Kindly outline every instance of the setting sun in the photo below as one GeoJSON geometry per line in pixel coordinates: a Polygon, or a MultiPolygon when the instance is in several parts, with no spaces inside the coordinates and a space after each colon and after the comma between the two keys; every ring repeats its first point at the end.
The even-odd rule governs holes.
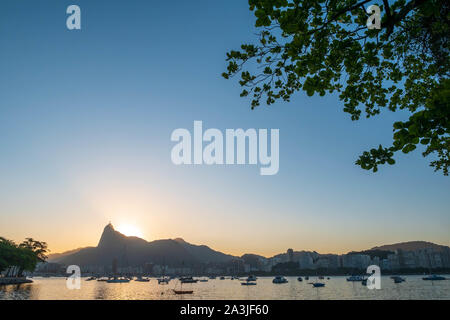
{"type": "Polygon", "coordinates": [[[117,231],[127,236],[133,236],[141,238],[143,238],[143,234],[140,229],[135,226],[131,225],[124,224],[117,227],[117,231]]]}

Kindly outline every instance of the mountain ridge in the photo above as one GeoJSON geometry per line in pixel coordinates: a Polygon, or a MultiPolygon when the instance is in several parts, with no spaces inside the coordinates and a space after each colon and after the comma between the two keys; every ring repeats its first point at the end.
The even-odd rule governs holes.
{"type": "MultiPolygon", "coordinates": [[[[111,265],[112,261],[116,260],[119,265],[141,265],[148,262],[162,264],[167,263],[180,266],[186,263],[221,263],[230,261],[234,259],[239,258],[252,261],[261,258],[267,258],[259,254],[246,253],[239,257],[217,251],[205,245],[197,245],[186,242],[183,238],[168,239],[164,239],[149,241],[133,236],[126,236],[115,230],[111,223],[105,227],[98,243],[97,247],[89,247],[79,248],[60,253],[50,254],[48,261],[58,263],[66,264],[89,265],[111,265]]],[[[393,251],[400,249],[405,251],[432,248],[439,251],[449,247],[425,241],[408,241],[399,243],[377,246],[368,250],[393,251]]],[[[269,258],[281,257],[287,253],[280,253],[269,258]]],[[[294,251],[294,254],[305,251],[294,251]]],[[[317,254],[314,250],[309,252],[317,254]]]]}
{"type": "Polygon", "coordinates": [[[126,236],[115,230],[110,222],[104,229],[97,246],[93,247],[80,248],[60,253],[49,255],[49,262],[68,264],[74,264],[82,266],[89,265],[111,265],[114,259],[119,266],[137,265],[141,265],[149,262],[162,264],[167,263],[180,266],[186,263],[192,263],[225,262],[234,259],[235,257],[212,249],[205,245],[194,245],[187,242],[180,238],[172,239],[163,239],[151,241],[147,241],[138,237],[130,236],[126,236]]]}
{"type": "Polygon", "coordinates": [[[374,247],[370,250],[379,250],[392,251],[397,250],[412,251],[426,249],[434,249],[440,251],[441,251],[447,246],[436,244],[431,242],[423,241],[409,241],[405,242],[402,242],[398,243],[379,246],[374,247]]]}

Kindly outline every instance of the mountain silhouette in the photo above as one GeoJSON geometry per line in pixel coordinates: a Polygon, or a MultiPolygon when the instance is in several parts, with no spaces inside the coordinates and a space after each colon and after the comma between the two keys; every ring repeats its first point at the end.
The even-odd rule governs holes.
{"type": "Polygon", "coordinates": [[[176,266],[181,266],[185,264],[206,263],[216,263],[229,261],[235,257],[214,250],[204,245],[194,245],[186,242],[181,238],[158,240],[149,242],[138,237],[126,236],[115,230],[110,222],[104,229],[97,247],[90,247],[73,250],[68,252],[49,256],[49,261],[68,265],[73,264],[81,266],[110,266],[113,260],[117,261],[118,266],[139,266],[146,263],[165,264],[176,266]]]}
{"type": "Polygon", "coordinates": [[[423,241],[408,241],[410,242],[405,242],[387,245],[384,245],[372,248],[372,250],[382,250],[393,251],[398,250],[411,251],[427,249],[433,249],[437,251],[442,251],[449,248],[447,246],[439,245],[434,243],[423,241]]]}
{"type": "MultiPolygon", "coordinates": [[[[191,265],[199,263],[223,263],[238,258],[212,249],[205,245],[194,245],[187,242],[181,238],[157,240],[149,242],[141,238],[130,236],[126,236],[115,230],[112,224],[108,224],[104,229],[99,241],[97,247],[88,247],[75,249],[62,253],[50,254],[48,261],[69,265],[73,264],[81,266],[111,266],[113,260],[116,260],[118,266],[141,266],[146,263],[163,264],[174,266],[178,266],[191,265]]],[[[431,248],[438,251],[447,250],[449,247],[423,241],[412,241],[375,247],[367,251],[393,251],[401,249],[406,251],[431,248]]],[[[245,254],[239,258],[249,265],[257,265],[259,259],[266,259],[262,256],[253,254],[245,254]]],[[[321,255],[314,251],[309,252],[303,251],[295,251],[294,256],[303,253],[308,253],[317,257],[321,255]]],[[[280,253],[271,258],[284,258],[287,253],[280,253]]]]}

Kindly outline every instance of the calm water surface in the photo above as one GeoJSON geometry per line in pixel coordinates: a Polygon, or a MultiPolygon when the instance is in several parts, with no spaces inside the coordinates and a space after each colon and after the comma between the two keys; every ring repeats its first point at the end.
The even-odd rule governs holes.
{"type": "Polygon", "coordinates": [[[322,288],[314,288],[308,283],[317,279],[310,277],[309,281],[298,282],[296,277],[286,277],[290,281],[285,284],[272,284],[273,277],[259,277],[255,286],[242,286],[239,280],[219,280],[219,278],[205,282],[183,285],[183,290],[194,290],[193,295],[175,295],[171,289],[180,289],[179,280],[171,280],[168,285],[158,285],[157,280],[153,278],[148,282],[111,283],[82,280],[80,290],[67,290],[65,278],[33,278],[34,283],[15,286],[0,286],[0,299],[42,299],[46,300],[61,299],[87,299],[92,300],[99,299],[103,300],[126,299],[138,300],[173,299],[253,299],[257,300],[272,299],[314,299],[318,300],[337,299],[450,299],[450,280],[436,281],[424,281],[421,276],[406,276],[406,282],[395,284],[388,276],[382,276],[381,290],[369,290],[359,282],[347,282],[345,277],[333,277],[329,280],[321,280],[327,284],[322,288]]]}

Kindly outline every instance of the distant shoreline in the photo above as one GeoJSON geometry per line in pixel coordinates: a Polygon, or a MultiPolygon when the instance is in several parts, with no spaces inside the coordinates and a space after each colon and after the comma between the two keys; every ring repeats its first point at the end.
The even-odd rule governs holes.
{"type": "MultiPolygon", "coordinates": [[[[241,273],[237,275],[225,274],[224,277],[229,277],[236,276],[240,278],[244,278],[250,275],[261,277],[273,277],[278,275],[282,275],[286,277],[303,277],[307,276],[312,278],[321,276],[330,277],[347,277],[353,275],[350,273],[319,273],[321,274],[313,273],[315,274],[307,273],[272,273],[254,272],[252,273],[241,273]]],[[[403,273],[405,272],[396,273],[390,272],[382,273],[381,276],[426,276],[434,274],[445,276],[450,276],[450,271],[444,271],[446,272],[422,273],[403,273]]],[[[36,274],[31,277],[36,278],[67,278],[66,274],[36,274]]],[[[94,273],[86,273],[82,274],[81,278],[88,278],[93,276],[102,277],[113,277],[109,274],[101,275],[94,273]]],[[[192,274],[192,276],[197,278],[213,276],[218,277],[222,275],[200,274],[192,274]]],[[[143,276],[143,274],[135,274],[132,273],[128,274],[119,274],[119,276],[130,276],[134,277],[143,276]]],[[[144,274],[144,276],[152,278],[158,278],[163,275],[148,274],[144,274]]],[[[172,275],[170,276],[176,279],[185,275],[178,274],[176,275],[172,275]]],[[[364,275],[370,275],[363,272],[355,272],[352,274],[364,275]]],[[[450,281],[450,278],[446,279],[450,281]]]]}
{"type": "Polygon", "coordinates": [[[32,283],[33,281],[24,277],[19,277],[21,278],[15,277],[0,277],[0,285],[12,285],[19,284],[32,283]]]}

